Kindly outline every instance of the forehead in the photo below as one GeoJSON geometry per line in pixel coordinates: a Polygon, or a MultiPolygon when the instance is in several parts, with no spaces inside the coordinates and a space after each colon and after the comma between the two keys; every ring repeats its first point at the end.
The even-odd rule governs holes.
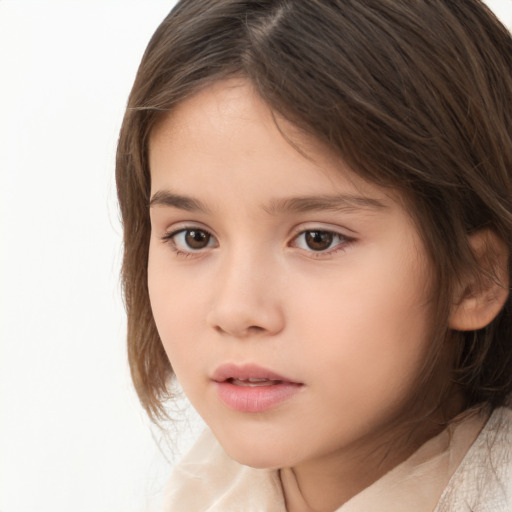
{"type": "MultiPolygon", "coordinates": [[[[215,83],[179,104],[162,118],[151,133],[149,149],[149,159],[153,192],[156,187],[172,181],[175,186],[186,179],[216,185],[222,177],[246,174],[244,178],[252,178],[255,194],[266,175],[270,175],[277,190],[284,190],[308,188],[308,194],[341,187],[363,196],[371,195],[394,200],[396,194],[366,181],[358,176],[346,165],[341,156],[319,140],[305,132],[276,113],[262,100],[249,81],[242,79],[231,79],[215,83]]],[[[230,181],[231,188],[236,188],[236,183],[230,181]]]]}

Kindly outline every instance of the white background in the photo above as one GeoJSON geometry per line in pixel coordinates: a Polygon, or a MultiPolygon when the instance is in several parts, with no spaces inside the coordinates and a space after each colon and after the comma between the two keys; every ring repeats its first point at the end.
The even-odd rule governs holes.
{"type": "MultiPolygon", "coordinates": [[[[140,59],[150,36],[175,2],[159,0],[80,0],[52,1],[0,0],[0,512],[151,512],[158,509],[162,488],[173,461],[185,450],[201,427],[196,418],[178,423],[166,437],[148,423],[135,396],[128,374],[125,350],[125,321],[118,276],[121,257],[121,236],[113,176],[116,141],[125,103],[140,59]]],[[[489,2],[506,23],[512,26],[512,0],[498,0],[489,2]]]]}

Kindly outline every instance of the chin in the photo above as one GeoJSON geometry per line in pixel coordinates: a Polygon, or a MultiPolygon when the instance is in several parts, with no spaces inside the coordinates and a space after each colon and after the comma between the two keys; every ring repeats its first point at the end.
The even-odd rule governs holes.
{"type": "Polygon", "coordinates": [[[262,453],[261,450],[229,450],[224,448],[227,454],[234,460],[243,465],[258,469],[277,469],[288,466],[290,465],[284,462],[284,458],[276,457],[275,453],[262,453]]]}
{"type": "Polygon", "coordinates": [[[257,469],[277,469],[289,466],[296,462],[288,451],[295,452],[293,455],[297,455],[296,450],[288,450],[282,443],[265,439],[260,442],[255,442],[248,433],[246,437],[234,439],[233,437],[226,439],[218,435],[218,440],[230,458],[244,465],[257,469]]]}

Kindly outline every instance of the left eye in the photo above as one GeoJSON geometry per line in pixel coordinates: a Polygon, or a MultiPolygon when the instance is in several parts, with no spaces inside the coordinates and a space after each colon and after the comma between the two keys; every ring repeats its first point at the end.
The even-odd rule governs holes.
{"type": "Polygon", "coordinates": [[[187,251],[198,251],[215,245],[213,236],[208,232],[201,229],[190,228],[188,229],[184,229],[168,236],[166,238],[172,240],[177,249],[187,251]]]}
{"type": "Polygon", "coordinates": [[[294,245],[301,249],[318,252],[326,251],[347,241],[347,238],[340,234],[328,231],[320,230],[309,230],[301,233],[295,238],[294,245]]]}

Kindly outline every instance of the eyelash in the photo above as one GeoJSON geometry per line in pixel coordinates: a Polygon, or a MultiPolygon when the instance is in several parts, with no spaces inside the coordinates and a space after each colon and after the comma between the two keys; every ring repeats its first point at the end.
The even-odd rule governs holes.
{"type": "MultiPolygon", "coordinates": [[[[338,232],[322,229],[310,229],[306,230],[302,230],[293,237],[293,246],[297,247],[307,252],[311,257],[320,258],[334,255],[340,252],[345,251],[352,242],[354,242],[354,239],[346,236],[338,232]],[[297,241],[302,237],[313,234],[314,232],[316,235],[327,236],[331,238],[328,248],[324,249],[315,250],[310,247],[308,248],[298,247],[297,241]]],[[[307,245],[307,241],[303,242],[307,245]]]]}
{"type": "Polygon", "coordinates": [[[192,227],[181,228],[170,233],[165,234],[162,238],[162,242],[169,244],[174,253],[178,256],[183,257],[191,257],[202,252],[202,250],[206,248],[198,249],[188,248],[190,249],[181,249],[175,239],[181,234],[185,235],[188,232],[196,232],[200,233],[209,237],[209,241],[214,238],[212,234],[208,231],[204,229],[192,227]]]}
{"type": "MultiPolygon", "coordinates": [[[[307,229],[299,232],[294,235],[292,239],[291,246],[296,247],[308,253],[311,257],[320,258],[330,256],[347,249],[349,245],[355,241],[355,239],[344,235],[338,232],[322,229],[307,229]],[[304,237],[313,234],[331,237],[328,249],[323,249],[315,250],[310,247],[309,248],[299,247],[297,243],[300,237],[304,237]],[[332,245],[337,238],[338,242],[333,247],[332,245]]],[[[192,227],[184,227],[166,234],[161,238],[162,242],[170,245],[172,250],[177,256],[186,258],[201,254],[204,250],[210,247],[215,247],[215,245],[211,246],[209,244],[211,240],[215,240],[214,235],[205,229],[192,227]],[[185,235],[191,232],[195,232],[209,238],[206,246],[201,248],[195,249],[190,247],[187,249],[181,249],[175,238],[182,234],[185,235]]],[[[182,246],[187,245],[185,241],[182,246]]]]}

